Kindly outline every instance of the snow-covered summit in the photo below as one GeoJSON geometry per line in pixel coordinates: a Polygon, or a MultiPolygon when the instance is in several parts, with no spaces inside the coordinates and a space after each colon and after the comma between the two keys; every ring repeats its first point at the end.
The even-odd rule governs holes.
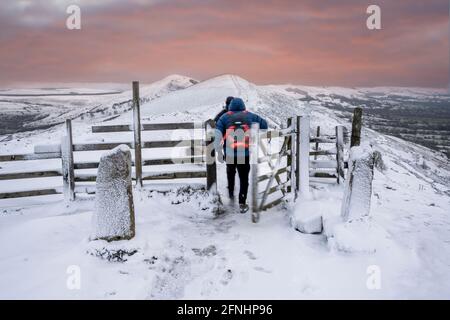
{"type": "Polygon", "coordinates": [[[198,83],[199,81],[189,77],[175,74],[166,77],[158,81],[154,82],[150,84],[146,84],[142,87],[141,92],[144,97],[156,93],[161,95],[161,94],[169,92],[187,88],[198,83]]]}
{"type": "Polygon", "coordinates": [[[157,100],[154,100],[142,106],[142,115],[147,116],[163,113],[193,111],[197,109],[211,109],[218,111],[224,103],[227,96],[237,96],[246,98],[249,94],[255,90],[255,86],[242,78],[232,75],[223,75],[202,81],[183,90],[175,91],[157,100]]]}

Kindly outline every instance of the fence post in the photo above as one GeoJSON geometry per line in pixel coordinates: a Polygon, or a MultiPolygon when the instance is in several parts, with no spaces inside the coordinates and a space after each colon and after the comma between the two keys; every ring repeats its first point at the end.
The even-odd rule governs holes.
{"type": "Polygon", "coordinates": [[[258,169],[259,147],[259,124],[257,123],[252,124],[251,133],[250,157],[251,163],[251,187],[252,199],[251,214],[253,223],[258,223],[260,216],[258,202],[258,169]]]}
{"type": "Polygon", "coordinates": [[[195,163],[195,149],[196,131],[196,127],[197,123],[195,122],[193,122],[193,126],[194,128],[192,132],[192,138],[190,142],[190,150],[189,155],[190,153],[190,163],[193,164],[195,163]]]}
{"type": "Polygon", "coordinates": [[[133,121],[134,139],[135,161],[135,168],[136,186],[141,187],[143,186],[142,179],[142,155],[141,146],[142,148],[141,139],[141,134],[140,111],[140,107],[139,86],[139,82],[134,80],[132,84],[133,98],[133,121]]]}
{"type": "Polygon", "coordinates": [[[206,166],[207,182],[206,186],[208,191],[214,187],[216,189],[212,191],[217,192],[217,176],[216,161],[214,139],[215,141],[215,133],[210,131],[215,128],[215,123],[211,118],[205,122],[204,128],[205,128],[205,155],[206,166]]]}
{"type": "MultiPolygon", "coordinates": [[[[207,132],[205,131],[207,127],[206,126],[206,122],[196,121],[192,124],[194,124],[193,134],[192,136],[194,141],[191,141],[191,163],[200,164],[201,164],[205,162],[205,152],[203,152],[203,148],[204,148],[206,144],[207,132]],[[196,153],[202,157],[196,158],[196,153]],[[197,153],[199,152],[198,148],[200,148],[200,154],[197,153]],[[201,141],[204,139],[204,145],[201,141]],[[203,132],[205,133],[202,137],[203,132]]],[[[212,139],[214,139],[214,135],[213,134],[212,139]]],[[[213,125],[214,125],[215,128],[215,122],[213,125]]],[[[215,162],[215,158],[214,156],[214,160],[215,162]]]]}
{"type": "MultiPolygon", "coordinates": [[[[290,174],[287,175],[287,182],[291,182],[291,185],[287,185],[287,192],[289,193],[293,191],[292,189],[292,185],[293,181],[292,182],[293,175],[292,177],[293,166],[293,162],[292,160],[294,155],[292,152],[292,139],[293,135],[291,133],[290,135],[286,137],[287,141],[286,145],[288,151],[287,158],[287,165],[290,169],[290,174]]],[[[291,117],[287,119],[287,128],[291,128],[292,127],[293,119],[292,117],[291,117]]]]}
{"type": "MultiPolygon", "coordinates": [[[[315,146],[315,150],[316,152],[319,151],[319,143],[320,142],[316,141],[315,146]]],[[[320,126],[317,126],[317,130],[316,137],[319,138],[320,136],[320,126]]],[[[317,160],[318,155],[316,153],[314,156],[314,160],[317,160]]]]}
{"type": "Polygon", "coordinates": [[[337,172],[337,183],[340,184],[344,179],[344,127],[342,126],[336,126],[336,150],[337,172]]]}
{"type": "Polygon", "coordinates": [[[296,122],[296,166],[295,177],[296,181],[295,186],[296,184],[295,192],[297,197],[299,189],[300,179],[300,141],[301,137],[300,132],[300,127],[301,117],[297,115],[296,122]]]}
{"type": "Polygon", "coordinates": [[[62,167],[63,185],[64,199],[67,201],[75,201],[75,180],[74,167],[73,148],[72,129],[71,120],[67,119],[65,122],[65,136],[62,137],[61,142],[61,151],[62,167]]]}
{"type": "Polygon", "coordinates": [[[352,126],[351,143],[350,147],[359,146],[360,144],[361,137],[362,117],[362,108],[358,107],[357,106],[354,110],[352,122],[352,126]]]}
{"type": "Polygon", "coordinates": [[[297,180],[296,176],[297,160],[297,133],[295,129],[296,129],[297,125],[296,118],[293,119],[293,120],[290,128],[292,132],[291,131],[290,138],[291,144],[292,160],[292,164],[290,169],[291,185],[291,192],[295,193],[294,197],[296,194],[296,188],[297,180]]]}
{"type": "Polygon", "coordinates": [[[299,153],[300,151],[299,160],[299,189],[300,193],[304,196],[309,196],[309,157],[310,149],[310,120],[309,116],[301,116],[299,121],[300,125],[299,131],[300,133],[299,153]]]}

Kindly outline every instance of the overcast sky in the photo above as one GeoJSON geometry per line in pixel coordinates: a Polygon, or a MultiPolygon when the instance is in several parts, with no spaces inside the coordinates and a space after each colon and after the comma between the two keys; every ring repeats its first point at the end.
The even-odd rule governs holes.
{"type": "Polygon", "coordinates": [[[133,80],[149,82],[174,73],[191,76],[200,80],[224,73],[237,74],[257,84],[286,83],[313,85],[366,86],[408,86],[447,87],[449,82],[449,0],[375,0],[371,1],[351,0],[244,0],[95,0],[0,0],[0,86],[12,86],[19,82],[114,82],[127,83],[133,80]],[[382,31],[369,31],[366,26],[366,9],[371,4],[379,4],[382,10],[382,31]],[[69,4],[79,4],[82,12],[82,29],[78,31],[66,29],[66,9],[69,4]]]}

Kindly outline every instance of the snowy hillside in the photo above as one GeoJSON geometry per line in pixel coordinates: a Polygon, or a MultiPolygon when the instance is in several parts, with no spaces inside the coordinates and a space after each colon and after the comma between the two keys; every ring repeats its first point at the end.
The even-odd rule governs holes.
{"type": "MultiPolygon", "coordinates": [[[[371,214],[372,228],[359,239],[353,239],[354,250],[340,252],[323,234],[311,235],[302,234],[291,227],[289,217],[294,212],[319,212],[330,221],[340,214],[343,186],[315,181],[311,185],[312,198],[262,212],[260,224],[252,224],[248,214],[240,215],[226,202],[226,213],[216,218],[210,211],[208,197],[200,188],[204,180],[187,181],[191,186],[166,184],[150,185],[134,194],[136,215],[136,239],[111,244],[89,241],[93,203],[93,197],[85,197],[66,207],[59,196],[43,196],[38,199],[0,200],[0,298],[129,299],[271,299],[358,298],[377,299],[450,298],[450,165],[447,156],[423,146],[364,127],[362,140],[371,143],[383,156],[384,170],[376,169],[373,188],[371,214]],[[72,291],[67,288],[68,267],[76,265],[81,269],[81,289],[72,291]],[[373,291],[367,286],[369,266],[378,266],[381,271],[381,288],[373,291]],[[100,258],[105,247],[134,253],[120,262],[100,258]],[[359,244],[369,243],[375,252],[365,252],[357,249],[359,244]]],[[[321,88],[285,85],[257,86],[235,75],[224,75],[198,83],[187,77],[173,76],[141,88],[143,122],[205,121],[220,111],[227,95],[242,97],[250,110],[266,118],[272,128],[285,125],[288,117],[303,114],[311,115],[311,135],[319,125],[323,133],[333,133],[338,123],[350,127],[349,112],[355,105],[341,98],[377,101],[384,97],[403,94],[403,99],[450,101],[444,92],[421,89],[399,89],[385,88],[367,89],[321,88]]],[[[131,123],[131,113],[128,106],[117,106],[131,99],[131,93],[127,91],[104,96],[74,97],[54,97],[50,106],[40,106],[40,98],[0,97],[3,111],[24,116],[33,115],[30,126],[38,128],[43,124],[48,125],[62,122],[67,117],[76,118],[72,125],[76,142],[96,141],[90,130],[91,125],[97,123],[131,123]],[[85,117],[91,110],[103,110],[91,117],[85,117]],[[33,106],[28,109],[31,98],[33,106]]],[[[31,152],[34,144],[58,143],[62,133],[62,125],[49,128],[0,136],[0,154],[31,152]]],[[[218,167],[218,189],[226,195],[225,168],[221,163],[218,167]]],[[[101,141],[131,140],[131,133],[102,135],[101,141]]],[[[0,172],[24,169],[17,163],[0,163],[0,172]]],[[[60,162],[35,162],[34,167],[59,168],[60,162]]],[[[0,181],[0,192],[13,189],[17,186],[7,181],[0,181]]],[[[46,183],[61,184],[60,178],[44,178],[46,183]]]]}
{"type": "MultiPolygon", "coordinates": [[[[87,121],[96,121],[113,118],[122,113],[131,110],[131,89],[119,91],[115,90],[106,90],[87,88],[45,88],[43,89],[34,89],[4,90],[0,91],[0,114],[4,125],[0,130],[0,134],[4,134],[40,128],[47,128],[53,125],[61,123],[67,118],[73,119],[77,118],[87,121]]],[[[150,101],[173,91],[186,88],[198,82],[184,76],[172,75],[149,85],[141,84],[140,95],[143,101],[150,101]]]]}

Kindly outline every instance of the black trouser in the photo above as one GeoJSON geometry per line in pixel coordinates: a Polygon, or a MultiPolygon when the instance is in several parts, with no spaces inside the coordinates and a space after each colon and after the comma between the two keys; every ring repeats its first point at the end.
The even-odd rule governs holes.
{"type": "Polygon", "coordinates": [[[236,169],[239,176],[240,183],[239,198],[239,204],[245,204],[246,202],[249,184],[249,178],[250,166],[249,157],[245,158],[245,163],[239,165],[237,161],[233,161],[232,163],[227,163],[227,173],[229,196],[234,197],[234,192],[236,169]]]}

